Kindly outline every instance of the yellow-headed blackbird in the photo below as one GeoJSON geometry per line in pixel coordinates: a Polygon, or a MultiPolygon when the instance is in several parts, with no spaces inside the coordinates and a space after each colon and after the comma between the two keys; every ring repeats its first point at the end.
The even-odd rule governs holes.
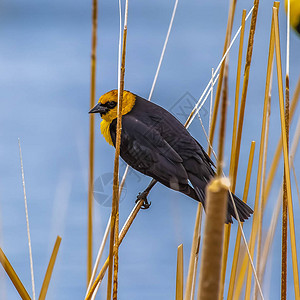
{"type": "MultiPolygon", "coordinates": [[[[290,22],[292,27],[300,34],[300,0],[290,0],[290,22]]],[[[285,0],[285,7],[287,13],[287,10],[288,0],[285,0]]]]}
{"type": "MultiPolygon", "coordinates": [[[[213,168],[214,165],[210,158],[199,143],[193,138],[182,124],[171,114],[163,108],[136,95],[128,91],[124,91],[123,95],[122,116],[122,125],[120,155],[125,162],[138,171],[153,178],[164,185],[174,190],[179,191],[198,201],[205,205],[205,187],[210,180],[215,174],[213,168]]],[[[117,108],[118,90],[113,90],[100,97],[98,104],[89,113],[100,113],[102,118],[101,127],[101,131],[108,143],[115,146],[117,117],[117,108]]],[[[240,220],[244,222],[254,211],[237,197],[233,195],[234,200],[238,211],[240,220]]],[[[232,222],[231,216],[235,217],[232,201],[229,198],[228,205],[227,222],[232,222]]]]}

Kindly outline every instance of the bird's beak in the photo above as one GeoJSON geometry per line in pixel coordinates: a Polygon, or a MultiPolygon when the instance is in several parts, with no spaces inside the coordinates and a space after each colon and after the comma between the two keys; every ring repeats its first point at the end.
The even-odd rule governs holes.
{"type": "Polygon", "coordinates": [[[102,114],[107,112],[107,108],[103,106],[102,107],[102,103],[98,103],[95,107],[90,110],[89,113],[98,113],[102,114]]]}

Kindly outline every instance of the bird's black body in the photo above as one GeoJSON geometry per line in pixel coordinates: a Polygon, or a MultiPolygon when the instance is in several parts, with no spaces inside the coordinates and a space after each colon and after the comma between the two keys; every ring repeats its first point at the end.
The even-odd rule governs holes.
{"type": "MultiPolygon", "coordinates": [[[[163,108],[136,95],[136,99],[135,104],[130,112],[122,116],[122,128],[120,154],[124,161],[138,171],[155,179],[159,182],[170,188],[183,193],[189,196],[205,205],[205,187],[210,180],[215,174],[213,168],[214,164],[201,146],[189,133],[186,129],[176,118],[163,108]]],[[[240,220],[243,221],[248,218],[254,211],[237,197],[233,195],[234,200],[238,211],[240,220]]],[[[109,129],[113,143],[115,146],[116,132],[116,118],[111,123],[109,129]]],[[[232,222],[231,216],[235,216],[232,202],[229,198],[228,205],[227,222],[232,222]]]]}

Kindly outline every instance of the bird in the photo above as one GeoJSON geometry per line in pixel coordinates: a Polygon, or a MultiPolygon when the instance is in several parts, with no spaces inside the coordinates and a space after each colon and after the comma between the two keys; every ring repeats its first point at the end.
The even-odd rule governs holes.
{"type": "MultiPolygon", "coordinates": [[[[193,138],[189,132],[179,120],[166,110],[160,106],[141,97],[129,91],[124,90],[122,104],[122,128],[121,133],[120,156],[129,166],[145,175],[152,177],[153,179],[174,190],[182,193],[197,201],[201,202],[205,209],[205,187],[215,175],[214,167],[214,163],[197,140],[193,138]]],[[[100,97],[98,102],[88,113],[99,113],[102,119],[100,126],[101,132],[107,142],[115,148],[116,140],[118,90],[111,90],[100,97]]],[[[244,222],[254,212],[248,205],[239,199],[236,195],[232,194],[238,213],[240,221],[244,222]]],[[[232,216],[236,218],[230,194],[228,192],[228,208],[225,223],[232,223],[232,216]]]]}
{"type": "MultiPolygon", "coordinates": [[[[298,0],[290,0],[290,21],[291,25],[295,31],[297,31],[299,35],[300,33],[300,1],[298,0]]],[[[285,0],[285,7],[286,13],[288,10],[288,0],[285,0]]]]}

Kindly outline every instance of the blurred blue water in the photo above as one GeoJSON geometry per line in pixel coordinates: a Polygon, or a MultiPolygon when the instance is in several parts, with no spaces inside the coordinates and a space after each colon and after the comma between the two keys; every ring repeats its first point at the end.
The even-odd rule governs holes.
{"type": "MultiPolygon", "coordinates": [[[[31,290],[27,238],[17,138],[21,140],[23,155],[33,254],[36,288],[38,294],[57,233],[62,236],[61,246],[49,288],[48,299],[84,299],[86,279],[87,186],[90,74],[91,22],[91,3],[84,1],[1,1],[0,12],[0,83],[1,87],[0,132],[1,145],[0,150],[0,244],[31,295],[31,290]]],[[[120,248],[120,270],[119,291],[121,299],[173,299],[175,294],[176,249],[180,242],[184,244],[185,271],[187,269],[197,203],[162,186],[157,186],[151,193],[152,207],[147,211],[141,211],[120,248]]],[[[152,100],[169,109],[188,92],[193,98],[198,99],[210,78],[211,68],[215,68],[220,60],[226,26],[228,5],[223,1],[180,1],[166,53],[152,100]]],[[[129,10],[125,88],[144,97],[148,97],[175,1],[155,1],[130,1],[129,10]]],[[[237,195],[242,196],[247,161],[251,140],[257,141],[254,171],[257,167],[261,120],[272,1],[261,2],[258,19],[249,84],[237,190],[237,195]]],[[[99,6],[97,65],[97,98],[106,91],[117,87],[118,12],[117,1],[100,1],[99,6]]],[[[267,270],[264,290],[268,298],[279,299],[280,283],[280,229],[278,227],[271,262],[267,270]]],[[[100,118],[96,118],[96,140],[95,179],[113,170],[113,148],[106,144],[99,131],[100,118]]],[[[120,207],[122,225],[133,206],[136,195],[147,185],[149,179],[132,172],[128,178],[126,196],[120,207]]],[[[94,249],[96,254],[111,209],[95,203],[94,249]]],[[[280,133],[278,98],[274,97],[271,112],[271,119],[268,167],[280,133]]],[[[290,83],[292,92],[299,75],[300,65],[299,50],[300,38],[292,32],[291,39],[291,52],[290,83]]],[[[237,53],[237,43],[231,51],[229,87],[230,103],[228,120],[232,119],[237,53]]],[[[19,299],[14,288],[0,267],[0,299],[19,299]]],[[[282,177],[282,170],[277,174],[264,224],[268,226],[282,177]]],[[[206,147],[205,137],[196,118],[189,131],[206,147]]],[[[238,4],[233,32],[240,24],[242,8],[251,9],[252,1],[244,1],[238,4]]],[[[291,263],[289,258],[288,291],[290,300],[294,296],[291,263]]],[[[299,210],[294,187],[296,233],[300,231],[299,210]]],[[[280,16],[282,46],[285,38],[285,15],[281,7],[280,16]]],[[[250,207],[254,205],[255,178],[252,178],[249,196],[250,207]]],[[[231,142],[229,138],[226,147],[226,173],[228,169],[231,142]]],[[[105,299],[106,292],[104,286],[99,291],[99,299],[105,299]]],[[[299,154],[295,159],[296,171],[299,177],[299,154]]],[[[245,223],[245,232],[249,233],[251,223],[245,223]]],[[[208,114],[202,114],[206,127],[208,122],[208,114]]],[[[273,94],[277,94],[275,72],[273,94]]],[[[232,226],[232,239],[235,235],[237,225],[232,226]]],[[[228,136],[231,132],[232,122],[228,122],[228,136]]],[[[293,122],[291,130],[292,135],[297,122],[293,122]]],[[[296,112],[295,119],[299,118],[299,107],[296,112]]],[[[281,56],[285,62],[285,48],[281,56]]],[[[226,279],[226,288],[229,282],[229,275],[226,279]]]]}

